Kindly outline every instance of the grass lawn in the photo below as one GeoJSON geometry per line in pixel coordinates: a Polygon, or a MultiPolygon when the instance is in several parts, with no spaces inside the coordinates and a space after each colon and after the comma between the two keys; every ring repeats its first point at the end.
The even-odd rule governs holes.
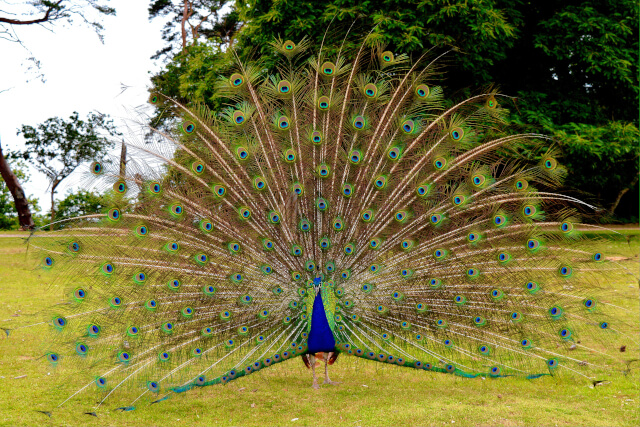
{"type": "MultiPolygon", "coordinates": [[[[640,425],[640,366],[637,344],[629,343],[626,359],[637,359],[629,376],[613,373],[600,379],[608,382],[595,387],[585,379],[575,376],[545,377],[530,381],[519,379],[470,379],[391,366],[343,355],[330,371],[333,380],[343,382],[337,386],[322,386],[318,392],[311,389],[311,376],[298,357],[223,386],[206,387],[175,395],[168,400],[154,405],[139,400],[136,411],[124,412],[114,411],[115,406],[107,404],[99,409],[97,418],[83,413],[93,411],[96,395],[90,394],[59,409],[54,408],[67,396],[52,389],[56,374],[46,361],[40,359],[42,326],[14,331],[9,338],[0,333],[0,425],[260,425],[457,425],[580,425],[625,426],[640,425]],[[52,411],[51,417],[37,411],[52,411]]],[[[11,232],[0,236],[0,326],[34,323],[43,320],[37,314],[42,309],[60,300],[60,289],[48,287],[40,270],[31,270],[25,245],[11,232]]],[[[621,230],[627,237],[606,245],[606,256],[619,256],[626,267],[637,274],[640,236],[636,230],[621,230]]],[[[638,280],[630,276],[613,283],[617,299],[631,308],[627,322],[638,325],[638,280]]]]}

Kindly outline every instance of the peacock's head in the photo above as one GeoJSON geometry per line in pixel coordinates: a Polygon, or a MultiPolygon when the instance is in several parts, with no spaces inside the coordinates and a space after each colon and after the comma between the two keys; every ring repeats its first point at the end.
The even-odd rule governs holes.
{"type": "Polygon", "coordinates": [[[319,290],[321,286],[322,281],[324,276],[320,270],[320,268],[318,265],[317,269],[316,276],[313,281],[314,291],[315,289],[316,295],[319,290]]]}

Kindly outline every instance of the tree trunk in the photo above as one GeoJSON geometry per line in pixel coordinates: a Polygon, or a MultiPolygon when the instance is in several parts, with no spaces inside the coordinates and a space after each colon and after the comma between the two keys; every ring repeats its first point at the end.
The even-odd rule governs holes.
{"type": "Polygon", "coordinates": [[[618,194],[614,202],[611,206],[609,210],[609,215],[613,215],[623,196],[638,182],[639,177],[637,174],[634,179],[629,185],[621,190],[618,194]]]}
{"type": "Polygon", "coordinates": [[[0,146],[0,173],[12,195],[18,216],[20,226],[23,230],[32,229],[36,226],[35,225],[30,210],[27,198],[17,178],[11,169],[2,152],[1,144],[0,146]]]}
{"type": "Polygon", "coordinates": [[[123,139],[120,160],[120,177],[121,179],[125,179],[126,173],[126,159],[127,149],[123,139]]]}
{"type": "Polygon", "coordinates": [[[181,27],[182,45],[183,53],[187,47],[187,34],[186,25],[189,18],[191,14],[190,11],[190,7],[191,5],[189,0],[184,0],[183,14],[181,22],[181,27]]]}
{"type": "Polygon", "coordinates": [[[60,182],[61,181],[56,178],[52,183],[51,190],[51,219],[50,228],[49,226],[50,231],[53,231],[53,224],[55,220],[55,211],[54,198],[55,190],[60,182]]]}

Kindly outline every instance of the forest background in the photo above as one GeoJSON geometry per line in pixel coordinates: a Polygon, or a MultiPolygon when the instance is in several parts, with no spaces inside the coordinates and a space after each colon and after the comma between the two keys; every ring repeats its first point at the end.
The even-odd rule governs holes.
{"type": "MultiPolygon", "coordinates": [[[[275,59],[269,43],[278,37],[295,41],[308,37],[311,53],[318,50],[324,37],[326,46],[355,45],[364,41],[386,45],[388,50],[416,57],[432,47],[438,54],[450,51],[442,60],[442,86],[451,103],[494,85],[512,98],[502,106],[509,109],[510,133],[534,132],[551,136],[562,152],[562,162],[569,170],[565,189],[601,207],[596,220],[609,223],[638,223],[638,187],[639,135],[638,126],[638,3],[630,0],[541,1],[505,0],[317,0],[311,1],[263,0],[239,1],[209,0],[151,0],[148,4],[149,20],[164,22],[161,35],[165,45],[152,56],[160,65],[150,77],[148,92],[160,92],[187,104],[204,103],[216,112],[223,108],[214,88],[219,76],[228,73],[234,54],[247,61],[259,60],[266,74],[275,72],[275,59]]],[[[25,220],[19,213],[21,193],[22,204],[29,207],[33,227],[63,218],[97,212],[103,208],[105,195],[86,189],[69,189],[65,195],[58,194],[58,185],[79,168],[118,149],[116,142],[123,138],[111,118],[97,111],[83,117],[63,111],[40,124],[26,123],[16,129],[1,129],[5,132],[17,132],[24,140],[24,148],[3,151],[6,162],[0,182],[0,229],[18,229],[25,220]],[[43,213],[29,186],[28,175],[41,172],[50,180],[51,211],[43,213]],[[15,182],[22,183],[22,193],[15,191],[15,182]]],[[[37,25],[49,28],[55,38],[56,25],[89,26],[101,39],[108,36],[100,22],[108,16],[117,16],[118,9],[107,0],[38,0],[19,6],[9,5],[0,12],[0,46],[4,43],[22,43],[15,30],[37,25]]],[[[148,118],[155,126],[172,126],[176,118],[158,113],[148,118]]],[[[38,68],[38,58],[27,58],[38,68]]],[[[535,156],[525,150],[520,156],[535,156]]],[[[0,85],[0,103],[4,88],[0,85]]]]}

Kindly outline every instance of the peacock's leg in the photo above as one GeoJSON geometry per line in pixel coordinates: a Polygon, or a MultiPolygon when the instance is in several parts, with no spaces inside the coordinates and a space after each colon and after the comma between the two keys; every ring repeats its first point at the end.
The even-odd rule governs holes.
{"type": "Polygon", "coordinates": [[[325,364],[325,375],[324,384],[338,385],[340,382],[331,381],[328,375],[328,362],[332,353],[330,352],[324,352],[323,356],[325,364]]]}
{"type": "Polygon", "coordinates": [[[308,356],[310,364],[312,369],[313,375],[313,381],[312,388],[316,389],[320,388],[317,382],[317,380],[315,370],[315,366],[316,360],[315,355],[309,354],[308,356]]]}

